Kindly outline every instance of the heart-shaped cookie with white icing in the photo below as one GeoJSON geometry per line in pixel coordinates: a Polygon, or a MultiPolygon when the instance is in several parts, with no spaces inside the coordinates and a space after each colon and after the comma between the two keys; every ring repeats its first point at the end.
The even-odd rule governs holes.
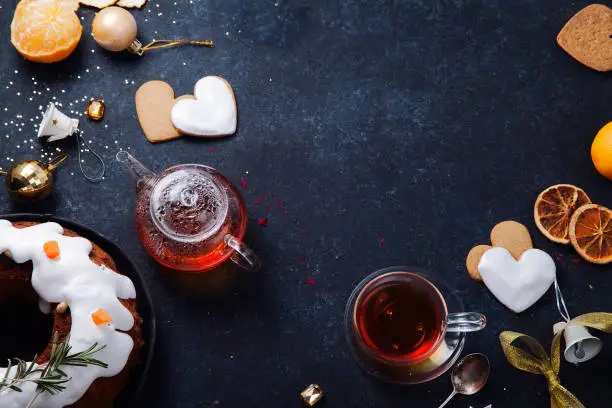
{"type": "Polygon", "coordinates": [[[172,87],[168,83],[161,81],[155,80],[144,83],[136,92],[135,99],[136,109],[139,121],[145,135],[150,142],[155,143],[174,139],[180,137],[180,132],[173,126],[170,115],[171,110],[176,102],[185,99],[195,99],[190,95],[185,95],[175,99],[172,87]]]}
{"type": "Polygon", "coordinates": [[[556,277],[556,268],[554,260],[545,252],[537,249],[530,249],[524,252],[518,261],[505,248],[498,247],[487,250],[482,257],[478,266],[478,271],[486,286],[499,301],[514,312],[519,313],[530,307],[542,297],[554,282],[556,277]]]}
{"type": "Polygon", "coordinates": [[[474,280],[483,281],[478,272],[478,265],[484,253],[493,247],[501,247],[505,248],[511,253],[514,258],[518,260],[523,253],[533,247],[532,239],[528,230],[524,225],[515,221],[503,221],[495,226],[492,230],[490,236],[491,246],[487,245],[479,245],[471,249],[466,259],[466,266],[469,274],[474,280]]]}
{"type": "Polygon", "coordinates": [[[201,79],[196,83],[194,92],[195,100],[184,100],[176,102],[171,112],[171,119],[174,126],[182,133],[202,137],[217,137],[235,134],[237,125],[237,106],[233,90],[229,83],[223,78],[216,76],[208,76],[201,79]]]}

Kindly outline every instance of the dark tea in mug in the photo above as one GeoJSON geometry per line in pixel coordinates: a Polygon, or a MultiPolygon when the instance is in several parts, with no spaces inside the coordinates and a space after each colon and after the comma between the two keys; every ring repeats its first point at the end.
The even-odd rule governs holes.
{"type": "Polygon", "coordinates": [[[420,360],[426,358],[434,351],[444,337],[447,311],[443,298],[435,286],[420,276],[404,272],[396,273],[391,272],[378,277],[367,284],[357,298],[354,313],[354,323],[360,336],[367,347],[381,357],[397,360],[420,360]]]}

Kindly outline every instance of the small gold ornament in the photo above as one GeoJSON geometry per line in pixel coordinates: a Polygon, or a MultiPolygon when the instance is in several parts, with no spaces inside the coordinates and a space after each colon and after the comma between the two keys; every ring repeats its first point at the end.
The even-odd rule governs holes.
{"type": "Polygon", "coordinates": [[[148,50],[164,48],[185,44],[198,45],[210,47],[214,47],[214,43],[210,41],[176,40],[156,40],[145,46],[137,39],[137,25],[136,21],[130,12],[120,7],[114,6],[105,8],[96,14],[92,24],[92,34],[96,42],[104,49],[115,52],[120,51],[127,50],[139,56],[148,50]]]}
{"type": "Polygon", "coordinates": [[[311,407],[313,406],[323,398],[324,393],[321,387],[317,384],[311,384],[305,389],[300,393],[303,402],[306,406],[311,407]]]}
{"type": "Polygon", "coordinates": [[[102,119],[104,115],[105,109],[104,101],[101,99],[94,99],[92,98],[89,102],[87,107],[87,111],[86,113],[88,118],[92,120],[98,121],[102,119]]]}
{"type": "Polygon", "coordinates": [[[2,172],[6,174],[6,188],[13,199],[27,199],[36,200],[45,198],[52,193],[54,185],[54,179],[53,170],[68,157],[65,155],[61,155],[47,163],[42,163],[36,160],[24,160],[15,164],[8,172],[2,172]]]}

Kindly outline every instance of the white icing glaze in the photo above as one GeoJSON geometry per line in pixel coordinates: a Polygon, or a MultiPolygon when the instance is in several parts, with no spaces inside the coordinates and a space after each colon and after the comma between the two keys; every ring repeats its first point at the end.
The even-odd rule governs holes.
{"type": "Polygon", "coordinates": [[[237,125],[237,109],[232,88],[224,79],[216,76],[208,76],[201,79],[196,83],[194,94],[196,100],[184,99],[176,102],[171,111],[171,119],[175,127],[183,133],[200,136],[210,136],[214,137],[235,134],[237,125]]]}
{"type": "Polygon", "coordinates": [[[40,297],[38,303],[39,309],[40,311],[45,314],[50,314],[51,312],[51,304],[48,302],[47,302],[41,298],[40,297]]]}
{"type": "MultiPolygon", "coordinates": [[[[63,301],[68,303],[72,319],[70,338],[71,354],[85,350],[95,343],[107,346],[93,357],[108,364],[108,368],[94,366],[61,368],[72,379],[65,384],[66,389],[55,395],[41,393],[32,406],[36,408],[61,408],[72,404],[82,397],[96,379],[102,377],[111,377],[120,373],[125,366],[133,347],[131,336],[116,330],[128,331],[134,326],[133,315],[117,299],[132,299],[136,297],[135,287],[130,279],[107,268],[95,264],[88,258],[92,248],[91,242],[81,237],[68,237],[63,235],[63,229],[58,223],[45,223],[22,229],[14,228],[7,220],[0,220],[0,253],[9,249],[15,262],[22,263],[32,260],[33,265],[32,284],[41,299],[41,303],[59,303],[63,301]],[[102,308],[112,317],[112,323],[96,327],[90,314],[102,308]],[[44,242],[57,241],[60,249],[60,258],[53,260],[48,258],[43,249],[44,242]]],[[[25,408],[36,393],[36,384],[27,382],[20,384],[23,392],[7,390],[0,393],[0,408],[25,408]]],[[[0,378],[4,376],[7,368],[0,368],[0,378]]]]}
{"type": "Polygon", "coordinates": [[[543,296],[553,283],[556,277],[556,267],[553,259],[545,252],[538,249],[529,249],[522,254],[517,262],[507,249],[500,247],[495,247],[485,252],[478,265],[478,270],[486,286],[499,301],[515,313],[519,313],[530,307],[543,296]]]}

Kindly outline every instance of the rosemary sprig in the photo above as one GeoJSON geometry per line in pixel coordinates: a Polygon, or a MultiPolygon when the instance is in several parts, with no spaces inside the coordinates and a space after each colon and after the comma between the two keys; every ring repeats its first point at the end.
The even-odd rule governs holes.
{"type": "MultiPolygon", "coordinates": [[[[69,336],[62,342],[58,344],[58,333],[54,332],[49,362],[44,365],[36,366],[34,362],[27,364],[25,361],[18,359],[9,360],[7,370],[4,376],[0,382],[0,393],[9,389],[18,392],[22,392],[19,384],[26,382],[31,382],[37,384],[37,395],[46,392],[54,395],[66,389],[65,384],[72,379],[60,368],[63,366],[87,366],[92,365],[107,368],[107,364],[94,358],[92,356],[106,347],[100,346],[96,343],[86,350],[74,354],[70,354],[69,336]],[[9,379],[9,372],[16,362],[15,374],[9,379]],[[32,376],[35,374],[40,374],[37,376],[32,376]]],[[[36,355],[33,360],[36,360],[36,355]]]]}

